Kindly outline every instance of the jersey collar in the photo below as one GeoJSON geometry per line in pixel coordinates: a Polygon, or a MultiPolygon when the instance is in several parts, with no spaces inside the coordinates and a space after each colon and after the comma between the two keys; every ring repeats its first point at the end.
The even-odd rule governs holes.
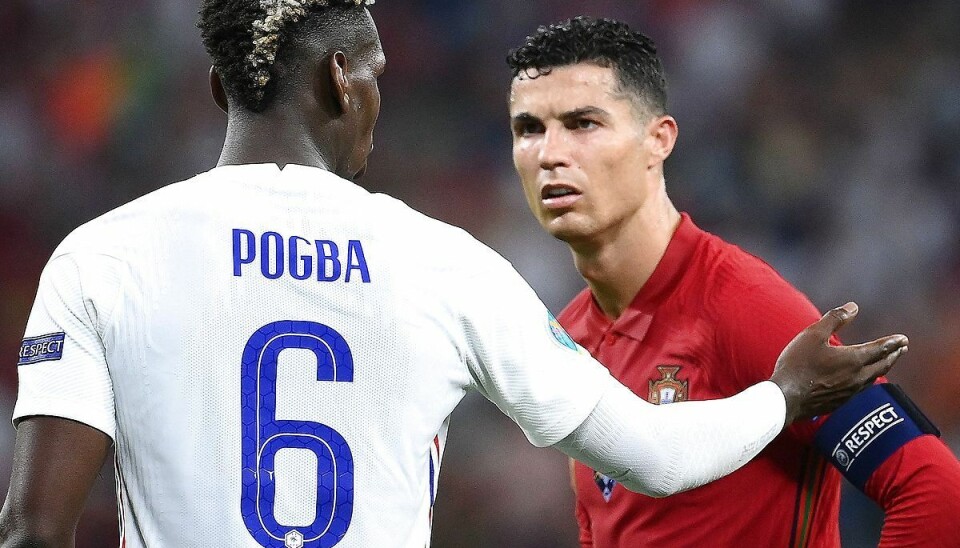
{"type": "Polygon", "coordinates": [[[599,318],[604,319],[610,329],[623,336],[642,341],[650,326],[657,308],[673,294],[683,276],[688,270],[699,244],[707,234],[695,224],[687,213],[681,213],[681,220],[663,256],[649,279],[643,286],[626,310],[611,324],[594,300],[591,307],[595,316],[594,322],[599,318]]]}
{"type": "Polygon", "coordinates": [[[354,182],[343,178],[330,171],[319,167],[296,164],[287,164],[281,168],[277,163],[259,163],[257,164],[229,164],[215,167],[207,173],[215,173],[225,177],[259,185],[274,185],[281,181],[288,188],[301,188],[309,192],[320,192],[325,187],[336,187],[362,189],[354,182]],[[316,184],[319,182],[325,183],[321,186],[316,184]]]}

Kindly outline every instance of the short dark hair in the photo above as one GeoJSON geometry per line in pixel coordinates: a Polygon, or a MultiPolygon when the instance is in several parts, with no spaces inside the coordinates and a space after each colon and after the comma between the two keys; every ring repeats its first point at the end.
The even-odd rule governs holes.
{"type": "Polygon", "coordinates": [[[522,73],[533,78],[547,74],[555,68],[581,63],[591,63],[614,69],[621,91],[629,91],[638,97],[652,113],[658,115],[666,113],[666,84],[662,63],[658,55],[654,41],[642,33],[632,31],[627,24],[610,19],[579,16],[547,26],[540,26],[535,34],[527,37],[523,45],[509,52],[507,62],[515,78],[522,73]]]}
{"type": "Polygon", "coordinates": [[[361,11],[375,0],[203,0],[200,7],[198,24],[204,45],[228,94],[248,109],[257,112],[263,111],[277,87],[275,65],[282,52],[282,46],[291,40],[295,32],[304,22],[318,14],[333,15],[337,12],[361,11]]]}

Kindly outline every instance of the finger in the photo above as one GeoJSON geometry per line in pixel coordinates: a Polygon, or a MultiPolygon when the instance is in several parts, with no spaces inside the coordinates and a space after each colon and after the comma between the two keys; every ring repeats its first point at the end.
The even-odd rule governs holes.
{"type": "Polygon", "coordinates": [[[853,302],[848,302],[842,306],[830,310],[817,322],[809,328],[820,336],[825,342],[835,332],[850,322],[858,314],[858,306],[853,302]]]}
{"type": "Polygon", "coordinates": [[[861,370],[864,375],[862,387],[866,387],[874,383],[876,379],[887,374],[892,368],[902,355],[906,353],[908,349],[907,347],[901,347],[894,351],[875,363],[866,366],[861,370]]]}
{"type": "Polygon", "coordinates": [[[905,335],[898,334],[880,338],[870,342],[853,345],[837,347],[840,350],[846,353],[849,358],[862,365],[866,365],[871,364],[886,357],[900,349],[907,347],[909,340],[905,335]]]}

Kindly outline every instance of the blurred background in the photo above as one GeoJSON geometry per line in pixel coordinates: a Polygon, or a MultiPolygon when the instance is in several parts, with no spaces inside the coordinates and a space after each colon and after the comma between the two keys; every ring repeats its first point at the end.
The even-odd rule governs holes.
{"type": "MultiPolygon", "coordinates": [[[[484,0],[382,0],[373,8],[389,63],[381,82],[383,107],[365,187],[394,195],[431,215],[463,227],[513,261],[555,313],[583,286],[564,246],[545,236],[527,212],[511,162],[506,100],[510,79],[504,55],[539,25],[582,13],[623,19],[657,40],[670,83],[670,110],[680,123],[680,141],[668,165],[668,189],[680,209],[689,211],[701,226],[766,259],[823,309],[855,299],[864,313],[843,337],[857,341],[899,330],[911,335],[911,350],[893,375],[938,425],[956,454],[960,449],[960,2],[953,0],[771,0],[764,2],[704,0],[484,0]]],[[[10,417],[16,394],[16,356],[40,271],[53,248],[72,228],[137,196],[211,168],[216,163],[226,122],[207,92],[208,62],[195,27],[197,0],[6,0],[0,4],[0,353],[0,417],[10,417]]],[[[575,528],[565,460],[559,453],[531,448],[518,430],[483,399],[470,396],[455,413],[439,488],[434,546],[573,547],[575,528]]],[[[106,467],[82,524],[78,547],[117,546],[113,472],[106,467]]],[[[882,517],[871,501],[848,489],[844,494],[842,529],[846,547],[875,545],[882,517]]],[[[0,490],[6,491],[14,430],[0,421],[0,490]]]]}

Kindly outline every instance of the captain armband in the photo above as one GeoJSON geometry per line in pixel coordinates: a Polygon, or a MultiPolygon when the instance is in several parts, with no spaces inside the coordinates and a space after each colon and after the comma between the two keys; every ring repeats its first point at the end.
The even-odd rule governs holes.
{"type": "Polygon", "coordinates": [[[817,447],[850,482],[862,491],[871,474],[895,452],[910,441],[924,434],[933,434],[939,437],[941,433],[898,386],[888,383],[875,385],[857,395],[831,414],[819,429],[814,441],[817,447]]]}

